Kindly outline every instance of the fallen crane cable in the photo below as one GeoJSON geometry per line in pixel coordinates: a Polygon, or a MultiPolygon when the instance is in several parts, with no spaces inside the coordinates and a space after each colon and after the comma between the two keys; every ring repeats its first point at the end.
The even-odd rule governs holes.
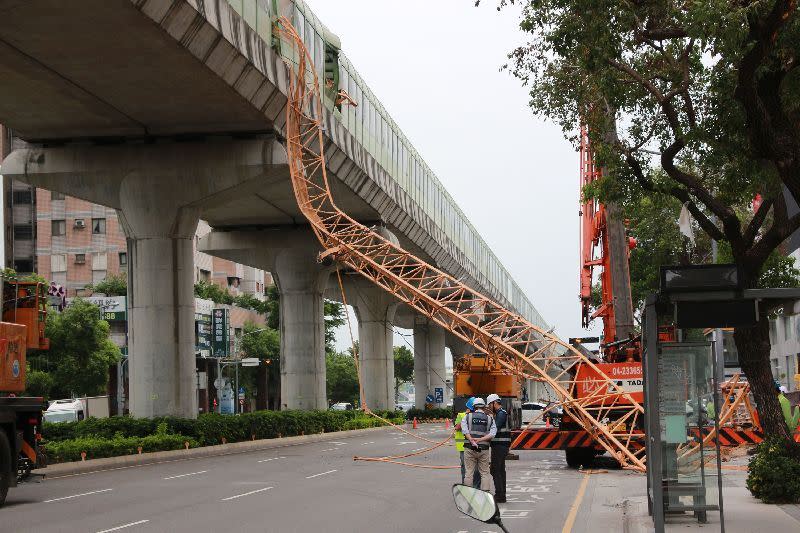
{"type": "Polygon", "coordinates": [[[359,358],[359,348],[356,344],[349,314],[347,310],[347,301],[340,269],[337,264],[336,269],[337,279],[345,310],[346,319],[353,352],[353,356],[356,369],[359,387],[361,407],[364,413],[372,416],[413,438],[433,444],[431,447],[404,455],[380,457],[371,457],[353,456],[354,461],[385,462],[420,468],[451,469],[460,468],[460,466],[426,465],[402,462],[396,460],[424,454],[442,446],[451,440],[455,432],[455,428],[447,438],[440,442],[434,441],[415,434],[375,413],[367,406],[363,389],[362,376],[359,358]]]}

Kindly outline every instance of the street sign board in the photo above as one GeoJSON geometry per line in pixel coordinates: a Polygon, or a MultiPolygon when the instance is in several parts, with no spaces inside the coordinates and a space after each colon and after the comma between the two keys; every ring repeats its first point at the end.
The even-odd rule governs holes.
{"type": "Polygon", "coordinates": [[[426,402],[429,403],[433,403],[434,401],[434,396],[430,394],[429,393],[426,397],[426,402]]]}
{"type": "Polygon", "coordinates": [[[444,389],[441,387],[437,387],[434,389],[435,397],[435,403],[440,403],[438,404],[444,403],[444,389]]]}
{"type": "Polygon", "coordinates": [[[212,341],[212,349],[214,357],[227,357],[230,353],[229,330],[229,313],[228,309],[218,308],[213,310],[212,321],[213,336],[212,341]]]}
{"type": "Polygon", "coordinates": [[[246,367],[253,366],[258,366],[260,362],[258,358],[242,358],[241,361],[242,366],[246,367]]]}

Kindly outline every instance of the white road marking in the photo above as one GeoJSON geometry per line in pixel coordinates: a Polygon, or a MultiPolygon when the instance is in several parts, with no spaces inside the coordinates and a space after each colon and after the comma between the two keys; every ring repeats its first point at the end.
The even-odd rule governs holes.
{"type": "Polygon", "coordinates": [[[139,521],[130,523],[97,532],[98,533],[108,533],[126,528],[142,524],[149,522],[149,520],[141,520],[139,521]]]}
{"type": "Polygon", "coordinates": [[[268,462],[271,461],[281,459],[285,459],[286,457],[281,456],[279,457],[274,457],[261,460],[258,461],[258,463],[268,462]]]}
{"type": "Polygon", "coordinates": [[[400,445],[415,444],[416,444],[419,442],[417,441],[403,441],[396,444],[400,445]]]}
{"type": "Polygon", "coordinates": [[[425,447],[422,447],[418,448],[415,449],[411,451],[413,452],[415,452],[419,451],[424,450],[427,448],[425,447]]]}
{"type": "Polygon", "coordinates": [[[362,445],[367,445],[376,443],[373,441],[369,441],[367,442],[363,442],[362,445]]]}
{"type": "Polygon", "coordinates": [[[336,448],[327,448],[329,449],[324,449],[319,452],[325,452],[334,451],[338,449],[336,448]]]}
{"type": "Polygon", "coordinates": [[[254,494],[273,489],[275,487],[267,487],[265,488],[259,489],[245,493],[221,499],[221,501],[227,501],[232,500],[246,496],[254,494]]]}
{"type": "Polygon", "coordinates": [[[332,473],[337,472],[337,470],[332,470],[330,471],[329,471],[313,475],[305,477],[307,478],[305,479],[310,479],[325,475],[332,473]]]}
{"type": "Polygon", "coordinates": [[[207,473],[207,471],[199,471],[197,472],[189,473],[178,475],[163,478],[163,480],[168,480],[180,478],[184,477],[197,475],[207,473]]]}
{"type": "Polygon", "coordinates": [[[332,441],[328,443],[331,444],[338,446],[346,445],[348,443],[342,442],[340,442],[332,441]]]}
{"type": "Polygon", "coordinates": [[[71,499],[88,495],[111,491],[114,489],[108,488],[110,489],[105,489],[78,494],[46,500],[42,503],[49,503],[54,502],[71,499]]]}

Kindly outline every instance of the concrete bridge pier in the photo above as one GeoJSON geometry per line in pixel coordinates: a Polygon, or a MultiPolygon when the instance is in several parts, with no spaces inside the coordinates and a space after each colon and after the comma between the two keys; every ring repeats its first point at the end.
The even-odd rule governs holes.
{"type": "Polygon", "coordinates": [[[369,408],[374,410],[395,409],[394,383],[393,323],[399,303],[393,296],[380,288],[368,285],[360,280],[349,284],[346,289],[354,286],[355,290],[350,291],[351,303],[355,309],[358,320],[359,352],[361,368],[361,377],[364,393],[364,400],[369,408]]]}
{"type": "Polygon", "coordinates": [[[197,402],[195,364],[194,299],[194,263],[193,238],[199,218],[197,209],[178,207],[175,191],[179,191],[179,184],[166,178],[149,175],[123,181],[120,191],[119,218],[126,235],[129,261],[128,307],[129,363],[130,412],[137,417],[175,415],[192,418],[197,415],[197,402]]]}
{"type": "Polygon", "coordinates": [[[415,396],[415,407],[423,409],[426,403],[426,396],[429,394],[435,397],[435,388],[441,388],[443,392],[443,403],[432,402],[435,408],[443,408],[447,404],[449,397],[446,385],[445,340],[445,332],[441,327],[422,316],[416,316],[414,323],[413,333],[414,339],[414,374],[415,396]]]}
{"type": "Polygon", "coordinates": [[[324,315],[324,293],[328,281],[330,269],[320,266],[316,260],[317,250],[310,247],[306,250],[283,250],[277,253],[272,271],[280,294],[281,374],[281,405],[283,409],[307,409],[327,409],[324,315]]]}
{"type": "Polygon", "coordinates": [[[199,249],[206,253],[271,272],[274,276],[280,296],[281,372],[281,409],[327,409],[324,327],[324,295],[332,268],[321,265],[316,259],[321,247],[308,227],[275,227],[270,229],[252,230],[212,231],[200,240],[199,249]]]}
{"type": "Polygon", "coordinates": [[[265,184],[288,173],[285,149],[270,136],[245,140],[219,138],[189,142],[160,141],[149,143],[136,142],[111,145],[71,144],[55,147],[26,146],[16,150],[3,161],[2,173],[6,176],[116,209],[128,240],[129,274],[129,317],[130,413],[137,417],[174,416],[197,417],[197,403],[194,344],[193,239],[198,219],[209,209],[223,209],[237,196],[262,189],[265,184]]]}

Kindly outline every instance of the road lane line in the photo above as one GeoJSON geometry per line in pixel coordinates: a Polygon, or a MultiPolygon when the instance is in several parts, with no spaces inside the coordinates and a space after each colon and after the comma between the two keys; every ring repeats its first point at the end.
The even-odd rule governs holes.
{"type": "Polygon", "coordinates": [[[320,452],[325,452],[334,451],[338,449],[336,448],[330,448],[326,449],[320,450],[320,452]]]}
{"type": "Polygon", "coordinates": [[[142,520],[130,523],[97,532],[98,533],[108,533],[119,530],[138,525],[143,524],[149,522],[149,520],[142,520]]]}
{"type": "Polygon", "coordinates": [[[575,499],[570,509],[569,513],[562,529],[562,533],[571,533],[574,523],[589,481],[589,472],[585,473],[575,499]]]}
{"type": "Polygon", "coordinates": [[[42,503],[49,503],[54,502],[71,499],[88,495],[89,495],[111,491],[114,489],[108,488],[110,489],[105,489],[78,494],[46,500],[42,503]]]}
{"type": "Polygon", "coordinates": [[[243,497],[269,490],[273,489],[275,487],[268,487],[260,489],[259,489],[245,493],[225,498],[224,498],[220,501],[227,501],[232,500],[243,497]]]}
{"type": "Polygon", "coordinates": [[[258,461],[258,463],[268,462],[271,461],[281,459],[285,459],[286,457],[281,456],[279,457],[274,457],[261,460],[258,461]]]}
{"type": "Polygon", "coordinates": [[[330,471],[329,471],[313,475],[305,477],[307,478],[305,479],[310,479],[325,475],[332,473],[337,472],[337,470],[332,470],[330,471]]]}
{"type": "Polygon", "coordinates": [[[206,473],[209,471],[199,471],[197,472],[189,473],[178,475],[163,478],[163,480],[168,480],[180,478],[184,477],[197,475],[206,473]]]}

